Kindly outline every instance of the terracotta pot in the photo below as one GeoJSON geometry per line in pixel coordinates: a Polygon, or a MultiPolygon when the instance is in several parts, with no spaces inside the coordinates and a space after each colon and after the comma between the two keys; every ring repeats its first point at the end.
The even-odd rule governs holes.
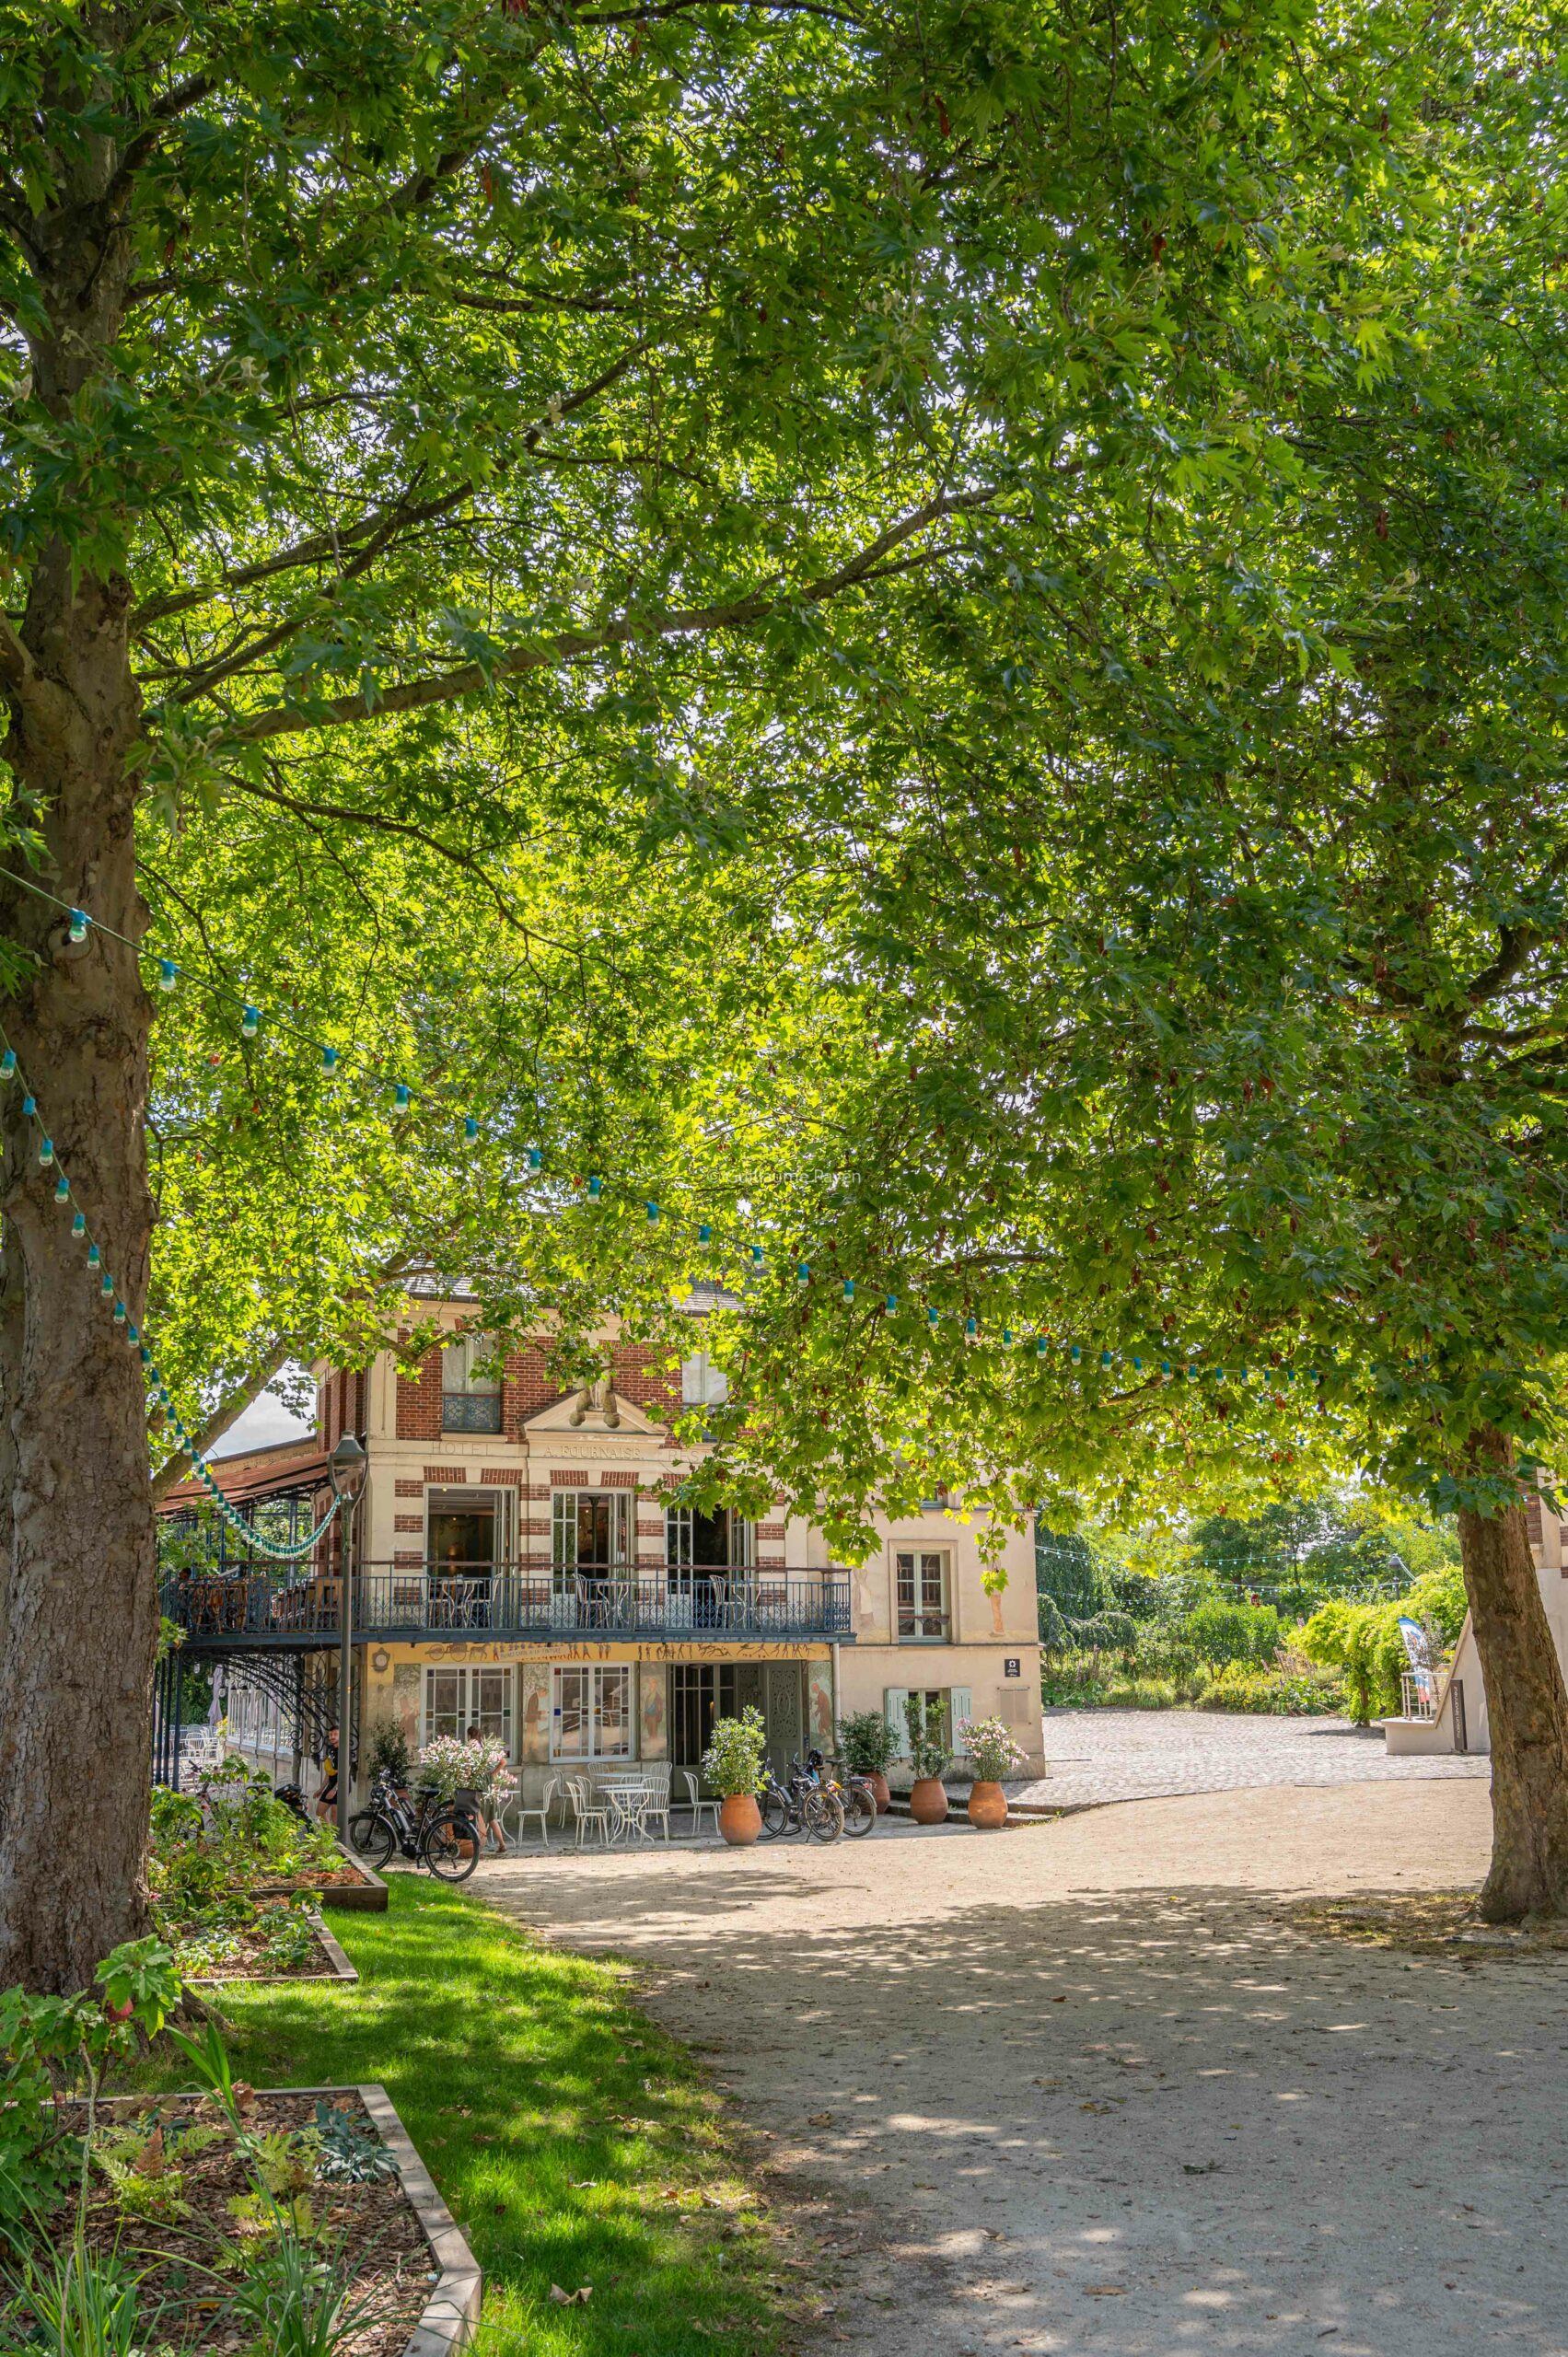
{"type": "Polygon", "coordinates": [[[999,1829],[1007,1822],[1008,1805],[1005,1794],[999,1782],[979,1781],[972,1785],[969,1798],[967,1812],[970,1824],[983,1829],[999,1829]]]}
{"type": "Polygon", "coordinates": [[[864,1780],[871,1791],[879,1817],[887,1814],[890,1805],[890,1794],[885,1774],[878,1771],[865,1772],[864,1780]]]}
{"type": "Polygon", "coordinates": [[[728,1795],[722,1801],[718,1815],[719,1829],[726,1842],[738,1846],[754,1843],[759,1838],[761,1827],[761,1812],[755,1796],[749,1794],[728,1795]]]}
{"type": "Polygon", "coordinates": [[[912,1786],[909,1803],[911,1818],[918,1824],[936,1824],[945,1820],[948,1813],[948,1802],[945,1788],[939,1778],[918,1778],[912,1786]]]}

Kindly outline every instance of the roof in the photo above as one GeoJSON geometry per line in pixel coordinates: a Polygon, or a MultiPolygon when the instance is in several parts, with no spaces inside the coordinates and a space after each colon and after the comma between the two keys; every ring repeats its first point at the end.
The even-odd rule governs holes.
{"type": "MultiPolygon", "coordinates": [[[[311,1435],[240,1452],[208,1463],[219,1492],[229,1503],[238,1505],[315,1489],[330,1482],[329,1459],[317,1436],[311,1435]]],[[[159,1504],[158,1511],[165,1515],[180,1512],[198,1504],[208,1494],[205,1485],[191,1479],[173,1488],[159,1504]]]]}

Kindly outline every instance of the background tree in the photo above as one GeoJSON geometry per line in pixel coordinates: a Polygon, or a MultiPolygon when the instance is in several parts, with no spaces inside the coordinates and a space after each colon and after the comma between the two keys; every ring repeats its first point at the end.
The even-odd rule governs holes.
{"type": "MultiPolygon", "coordinates": [[[[1559,661],[1565,615],[1562,292],[1562,191],[1534,168],[1543,124],[1562,120],[1562,75],[1504,11],[1478,27],[1441,27],[1376,121],[1381,164],[1356,184],[1304,175],[1294,252],[1338,256],[1330,275],[1282,270],[1272,304],[1234,310],[1228,351],[1256,460],[1167,480],[1114,538],[1093,513],[1037,567],[971,598],[967,625],[992,652],[991,693],[958,707],[931,695],[842,726],[865,785],[833,911],[884,987],[877,1069],[844,1087],[841,1131],[861,1141],[853,1178],[824,1170],[810,1226],[833,1237],[826,1278],[738,1326],[733,1466],[755,1457],[837,1500],[842,1545],[872,1496],[901,1502],[944,1480],[994,1517],[1043,1502],[1195,1505],[1354,1469],[1457,1515],[1493,1718],[1495,1852],[1483,1905],[1504,1918],[1568,1905],[1568,1704],[1527,1545],[1523,1494],[1561,1446],[1568,1260],[1563,1120],[1567,842],[1559,661]]],[[[794,775],[795,824],[834,832],[812,778],[794,775]]],[[[1198,435],[1191,408],[1167,415],[1172,439],[1198,435]]],[[[912,632],[904,675],[928,680],[912,632]]]]}

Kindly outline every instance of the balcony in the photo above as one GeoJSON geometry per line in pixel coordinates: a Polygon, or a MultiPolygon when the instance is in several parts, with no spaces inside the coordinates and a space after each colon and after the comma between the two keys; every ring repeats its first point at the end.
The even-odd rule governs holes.
{"type": "MultiPolygon", "coordinates": [[[[673,1642],[853,1642],[847,1571],[759,1570],[749,1566],[676,1571],[656,1566],[597,1573],[538,1566],[371,1563],[354,1576],[352,1632],[355,1641],[413,1641],[459,1637],[539,1641],[611,1637],[673,1642]]],[[[261,1562],[253,1568],[230,1560],[165,1579],[160,1589],[160,1609],[186,1631],[192,1650],[264,1648],[311,1650],[340,1636],[342,1579],[337,1573],[287,1573],[261,1562]]]]}

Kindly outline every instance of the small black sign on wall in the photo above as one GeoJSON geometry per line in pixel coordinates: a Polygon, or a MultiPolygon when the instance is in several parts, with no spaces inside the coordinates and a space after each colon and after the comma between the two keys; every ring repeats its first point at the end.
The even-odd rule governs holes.
{"type": "Polygon", "coordinates": [[[1005,1657],[1005,1678],[1012,1679],[1019,1678],[1021,1675],[1021,1657],[1005,1657]]]}

